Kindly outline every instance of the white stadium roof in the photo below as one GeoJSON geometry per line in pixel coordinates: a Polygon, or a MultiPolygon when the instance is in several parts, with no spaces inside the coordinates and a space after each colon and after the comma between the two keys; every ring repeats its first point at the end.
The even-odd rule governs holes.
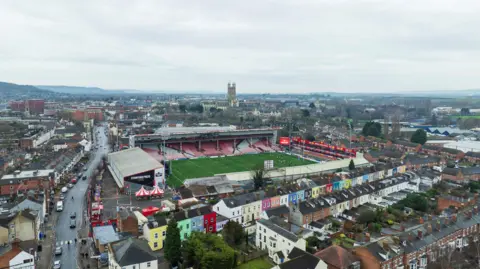
{"type": "Polygon", "coordinates": [[[163,167],[163,165],[140,148],[132,148],[108,154],[109,165],[115,168],[121,175],[117,175],[123,178],[128,176],[163,167]]]}

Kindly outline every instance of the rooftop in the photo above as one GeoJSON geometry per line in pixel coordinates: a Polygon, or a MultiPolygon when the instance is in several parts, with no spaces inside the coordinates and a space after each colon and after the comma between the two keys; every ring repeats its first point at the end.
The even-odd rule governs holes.
{"type": "Polygon", "coordinates": [[[122,175],[124,177],[144,172],[150,170],[163,167],[161,163],[160,163],[143,150],[139,148],[132,148],[108,154],[108,158],[111,166],[116,167],[122,175]]]}

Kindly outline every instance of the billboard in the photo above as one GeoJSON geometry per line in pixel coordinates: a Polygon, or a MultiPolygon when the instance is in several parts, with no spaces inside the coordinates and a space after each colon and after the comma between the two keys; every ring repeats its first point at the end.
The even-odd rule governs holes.
{"type": "Polygon", "coordinates": [[[154,180],[155,180],[154,184],[160,187],[164,187],[165,185],[165,169],[162,165],[162,167],[155,169],[154,174],[154,180]]]}
{"type": "Polygon", "coordinates": [[[280,145],[289,145],[290,143],[290,138],[288,137],[280,137],[279,140],[280,145]]]}
{"type": "Polygon", "coordinates": [[[129,176],[125,177],[124,180],[125,182],[129,182],[152,187],[154,186],[155,179],[154,174],[154,170],[150,170],[144,172],[129,176]]]}

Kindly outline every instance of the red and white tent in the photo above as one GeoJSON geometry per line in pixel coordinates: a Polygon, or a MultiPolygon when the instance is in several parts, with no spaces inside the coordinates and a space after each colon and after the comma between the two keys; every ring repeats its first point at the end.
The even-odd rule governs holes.
{"type": "Polygon", "coordinates": [[[153,190],[150,193],[151,196],[163,196],[164,192],[164,191],[157,186],[155,186],[153,190]]]}
{"type": "Polygon", "coordinates": [[[138,190],[135,194],[136,197],[146,197],[150,196],[150,195],[149,191],[145,190],[143,186],[142,186],[139,191],[138,190]]]}

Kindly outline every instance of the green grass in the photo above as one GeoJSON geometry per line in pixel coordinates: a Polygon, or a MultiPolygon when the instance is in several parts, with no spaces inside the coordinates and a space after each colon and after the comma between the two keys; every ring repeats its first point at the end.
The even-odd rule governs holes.
{"type": "Polygon", "coordinates": [[[279,168],[291,166],[297,166],[315,163],[312,161],[281,153],[262,153],[260,154],[251,154],[236,156],[213,158],[206,158],[172,161],[171,164],[172,174],[168,177],[167,182],[168,186],[176,187],[180,186],[187,179],[188,179],[212,176],[216,174],[238,172],[248,171],[253,170],[258,167],[263,167],[265,160],[274,160],[274,167],[279,168]]]}
{"type": "Polygon", "coordinates": [[[238,269],[270,269],[273,265],[264,259],[262,258],[258,258],[253,260],[252,260],[237,267],[235,268],[238,269]]]}

